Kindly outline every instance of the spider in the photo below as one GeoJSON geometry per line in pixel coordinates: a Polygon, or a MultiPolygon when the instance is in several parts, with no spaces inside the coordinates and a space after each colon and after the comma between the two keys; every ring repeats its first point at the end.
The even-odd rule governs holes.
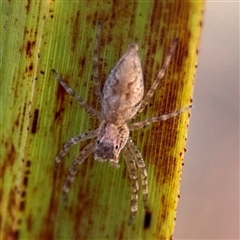
{"type": "Polygon", "coordinates": [[[138,45],[133,43],[129,45],[127,52],[122,56],[110,73],[101,92],[100,88],[98,68],[98,54],[100,30],[100,24],[98,24],[93,56],[93,80],[95,87],[95,93],[101,103],[102,108],[101,113],[90,106],[68,86],[56,71],[53,68],[52,71],[58,81],[66,91],[68,93],[79,102],[82,107],[91,115],[96,118],[101,122],[99,127],[94,130],[82,133],[72,138],[64,144],[63,148],[55,159],[55,167],[59,164],[61,160],[69,150],[71,146],[86,140],[96,138],[96,140],[88,144],[79,154],[73,162],[71,166],[63,187],[63,196],[65,199],[76,174],[78,165],[82,164],[86,158],[94,152],[94,160],[101,162],[108,161],[111,166],[118,168],[119,156],[121,152],[125,161],[131,182],[131,193],[130,214],[128,223],[130,224],[135,217],[138,209],[138,204],[139,186],[138,171],[140,174],[142,191],[145,208],[148,197],[148,189],[147,172],[144,160],[140,152],[130,137],[129,132],[135,130],[139,129],[154,122],[164,121],[190,109],[191,105],[171,113],[152,118],[136,123],[129,123],[135,116],[143,111],[148,104],[156,89],[163,78],[175,50],[178,40],[174,40],[161,68],[155,80],[145,96],[144,95],[144,88],[142,70],[139,56],[138,55],[138,45]]]}

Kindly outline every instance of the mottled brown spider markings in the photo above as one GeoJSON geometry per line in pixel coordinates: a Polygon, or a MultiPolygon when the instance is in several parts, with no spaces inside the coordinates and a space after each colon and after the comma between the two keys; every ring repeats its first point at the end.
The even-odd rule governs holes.
{"type": "Polygon", "coordinates": [[[55,70],[52,71],[58,81],[71,96],[75,98],[86,111],[101,122],[100,126],[95,130],[86,132],[73,137],[64,144],[63,148],[54,161],[57,166],[63,157],[69,150],[72,145],[76,144],[88,139],[96,138],[96,141],[92,142],[85,147],[71,165],[70,170],[63,187],[63,194],[65,198],[77,172],[77,168],[90,154],[94,153],[94,159],[99,162],[108,161],[112,167],[119,167],[119,155],[121,152],[126,163],[131,183],[131,207],[129,221],[129,225],[136,215],[138,207],[139,181],[138,176],[138,171],[140,172],[142,192],[145,206],[148,198],[148,187],[146,166],[141,154],[129,135],[129,132],[143,127],[154,122],[164,121],[181,113],[190,109],[191,105],[168,114],[148,119],[144,121],[131,124],[128,122],[134,118],[136,114],[142,112],[149,102],[165,73],[177,45],[177,38],[173,41],[172,45],[160,70],[150,89],[144,97],[144,88],[142,70],[140,60],[137,52],[138,48],[138,44],[130,44],[126,53],[120,59],[111,72],[104,85],[102,94],[101,94],[98,73],[98,54],[100,30],[100,24],[98,24],[96,40],[94,48],[93,65],[93,79],[95,87],[95,94],[100,99],[102,107],[101,113],[90,106],[68,86],[55,70]]]}

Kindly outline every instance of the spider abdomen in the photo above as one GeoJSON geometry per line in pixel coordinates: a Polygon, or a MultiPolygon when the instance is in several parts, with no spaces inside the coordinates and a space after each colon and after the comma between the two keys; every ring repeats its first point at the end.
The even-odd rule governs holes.
{"type": "Polygon", "coordinates": [[[107,122],[116,124],[117,125],[122,125],[126,123],[133,118],[133,117],[137,112],[141,104],[142,99],[144,94],[144,90],[143,77],[140,59],[137,52],[138,48],[137,44],[130,44],[128,50],[120,59],[115,66],[111,72],[104,85],[103,92],[103,96],[102,109],[104,118],[107,122]]]}

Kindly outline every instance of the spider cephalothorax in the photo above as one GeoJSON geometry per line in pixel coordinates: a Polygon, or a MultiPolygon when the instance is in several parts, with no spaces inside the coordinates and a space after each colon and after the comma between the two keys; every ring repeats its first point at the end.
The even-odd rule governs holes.
{"type": "Polygon", "coordinates": [[[109,160],[110,164],[114,166],[118,167],[119,155],[121,151],[126,144],[129,136],[129,130],[126,124],[122,126],[117,126],[111,123],[106,123],[108,122],[103,121],[100,125],[95,148],[94,153],[94,159],[98,161],[105,161],[109,160]]]}

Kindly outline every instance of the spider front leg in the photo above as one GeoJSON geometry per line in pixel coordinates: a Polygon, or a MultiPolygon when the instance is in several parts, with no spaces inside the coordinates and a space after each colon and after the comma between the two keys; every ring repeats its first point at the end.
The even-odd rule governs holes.
{"type": "Polygon", "coordinates": [[[143,199],[145,207],[146,207],[147,202],[148,198],[148,188],[147,171],[146,166],[144,161],[140,152],[137,148],[135,144],[133,142],[131,138],[130,138],[127,144],[128,147],[134,157],[134,158],[136,162],[138,170],[139,169],[141,176],[141,184],[143,196],[143,199]]]}
{"type": "Polygon", "coordinates": [[[138,198],[139,186],[138,179],[137,168],[131,152],[128,148],[127,145],[122,151],[122,153],[126,163],[129,175],[130,181],[131,179],[131,209],[129,218],[128,223],[130,225],[135,217],[137,212],[138,206],[138,198]]]}
{"type": "Polygon", "coordinates": [[[82,141],[96,137],[97,135],[98,130],[92,130],[94,131],[90,131],[83,133],[71,138],[69,141],[64,144],[63,148],[60,152],[55,159],[55,168],[56,168],[58,164],[59,164],[61,160],[69,150],[71,146],[76,144],[82,141]]]}
{"type": "Polygon", "coordinates": [[[77,169],[78,165],[82,164],[85,159],[94,151],[95,145],[94,143],[90,143],[80,152],[79,156],[75,159],[70,168],[69,173],[65,181],[63,188],[63,197],[65,201],[67,198],[67,194],[69,191],[71,184],[72,183],[77,172],[77,169]]]}

